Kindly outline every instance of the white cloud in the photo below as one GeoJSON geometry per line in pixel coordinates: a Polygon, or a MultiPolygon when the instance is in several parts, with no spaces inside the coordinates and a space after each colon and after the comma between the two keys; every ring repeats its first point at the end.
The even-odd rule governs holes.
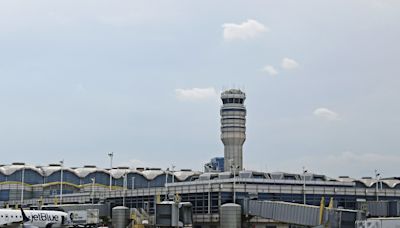
{"type": "Polygon", "coordinates": [[[318,109],[314,110],[313,114],[319,118],[327,120],[339,120],[339,116],[338,113],[335,112],[326,108],[316,108],[318,109]]]}
{"type": "Polygon", "coordinates": [[[266,65],[262,70],[262,71],[267,73],[271,75],[277,75],[278,73],[278,71],[271,65],[266,65]]]}
{"type": "Polygon", "coordinates": [[[299,67],[299,63],[296,61],[292,59],[286,57],[286,58],[283,59],[282,62],[281,66],[285,69],[293,69],[299,67]]]}
{"type": "Polygon", "coordinates": [[[210,99],[214,99],[218,97],[218,94],[214,88],[210,87],[208,88],[202,88],[182,89],[176,89],[175,91],[176,95],[179,100],[188,101],[203,100],[210,99]]]}
{"type": "Polygon", "coordinates": [[[228,23],[226,23],[222,25],[223,29],[224,29],[223,34],[225,40],[233,40],[238,39],[243,40],[256,37],[258,35],[263,32],[268,32],[269,30],[267,27],[255,20],[249,19],[247,21],[240,24],[228,23]]]}

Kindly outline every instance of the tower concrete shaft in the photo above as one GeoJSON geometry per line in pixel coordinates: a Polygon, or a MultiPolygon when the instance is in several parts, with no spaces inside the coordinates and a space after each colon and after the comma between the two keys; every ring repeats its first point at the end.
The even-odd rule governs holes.
{"type": "Polygon", "coordinates": [[[246,97],[245,93],[240,90],[236,89],[230,89],[222,92],[221,97],[223,104],[220,111],[221,117],[221,139],[224,145],[224,171],[233,171],[237,172],[243,169],[243,153],[242,148],[246,138],[246,107],[244,106],[244,102],[246,97]]]}

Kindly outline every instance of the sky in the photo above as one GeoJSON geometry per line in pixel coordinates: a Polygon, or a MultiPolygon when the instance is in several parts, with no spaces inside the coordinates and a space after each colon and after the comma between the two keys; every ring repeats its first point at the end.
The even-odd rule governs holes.
{"type": "Polygon", "coordinates": [[[247,139],[244,145],[244,165],[246,169],[272,172],[279,171],[300,173],[304,166],[308,171],[334,177],[345,175],[356,177],[373,176],[376,168],[384,177],[400,176],[400,0],[348,0],[326,1],[316,0],[204,1],[68,0],[40,0],[36,1],[2,0],[0,6],[0,163],[23,162],[36,165],[44,165],[64,160],[66,166],[96,165],[105,168],[109,167],[109,152],[114,152],[114,166],[189,168],[199,171],[212,157],[223,156],[223,145],[220,139],[220,91],[231,88],[239,88],[246,92],[247,122],[247,139]]]}

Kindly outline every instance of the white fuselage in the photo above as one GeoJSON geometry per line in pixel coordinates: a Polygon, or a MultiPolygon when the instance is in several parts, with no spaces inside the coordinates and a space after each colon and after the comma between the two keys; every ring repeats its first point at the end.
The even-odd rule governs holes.
{"type": "MultiPolygon", "coordinates": [[[[64,212],[58,211],[31,210],[24,210],[25,215],[29,218],[29,221],[24,222],[24,225],[29,225],[37,227],[43,228],[51,224],[51,227],[63,227],[67,225],[69,221],[68,214],[64,212]]],[[[0,209],[0,226],[9,226],[14,225],[17,223],[22,223],[23,219],[21,210],[5,209],[0,209]]]]}

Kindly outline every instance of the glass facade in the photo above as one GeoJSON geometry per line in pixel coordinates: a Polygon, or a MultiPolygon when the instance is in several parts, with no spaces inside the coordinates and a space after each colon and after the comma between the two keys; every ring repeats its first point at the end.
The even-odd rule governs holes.
{"type": "MultiPolygon", "coordinates": [[[[22,188],[21,184],[24,180],[24,191],[25,199],[54,196],[60,194],[61,184],[61,175],[63,175],[63,194],[78,193],[91,191],[91,187],[92,179],[95,179],[96,189],[104,191],[109,189],[110,179],[110,173],[106,170],[98,169],[91,167],[86,170],[83,168],[74,169],[64,168],[61,173],[61,166],[47,168],[45,167],[33,168],[21,165],[17,166],[11,165],[7,167],[0,167],[0,201],[16,200],[20,198],[22,188]],[[24,173],[24,178],[21,177],[24,173]]],[[[127,169],[125,175],[117,170],[112,170],[121,173],[112,179],[113,190],[123,189],[124,183],[124,178],[126,174],[127,189],[136,189],[156,187],[164,187],[166,180],[171,184],[173,179],[170,172],[167,174],[161,170],[151,171],[146,170],[142,173],[138,171],[127,169]],[[151,178],[146,177],[148,174],[151,178]]],[[[196,179],[197,175],[188,175],[186,180],[196,179]]],[[[179,178],[175,177],[173,182],[182,182],[179,178]]]]}
{"type": "MultiPolygon", "coordinates": [[[[185,180],[174,177],[174,184],[171,173],[166,173],[158,170],[141,172],[128,169],[126,173],[126,181],[128,192],[140,192],[141,196],[133,196],[128,194],[126,203],[136,207],[147,207],[152,210],[155,199],[154,190],[163,191],[167,178],[169,191],[174,194],[179,193],[182,201],[193,203],[195,213],[215,213],[221,204],[233,202],[232,183],[232,176],[218,178],[218,173],[214,174],[215,180],[210,175],[210,180],[205,179],[206,175],[193,174],[193,172],[187,175],[179,176],[185,180]],[[209,180],[212,188],[207,184],[209,180]],[[146,192],[154,191],[152,194],[146,192]]],[[[238,174],[236,185],[236,198],[238,203],[245,198],[254,197],[263,200],[272,200],[299,203],[303,203],[304,198],[302,176],[297,174],[248,172],[238,174]]],[[[61,170],[54,170],[47,172],[48,176],[44,176],[38,170],[26,168],[24,169],[14,169],[7,174],[0,172],[0,201],[6,201],[19,200],[22,192],[21,179],[24,172],[24,196],[26,200],[42,197],[54,197],[60,194],[61,184],[61,170]]],[[[376,189],[377,183],[371,183],[371,180],[366,181],[362,179],[344,182],[328,180],[323,176],[311,176],[307,181],[306,202],[311,205],[319,205],[322,197],[325,197],[327,205],[329,197],[333,197],[338,206],[350,209],[355,209],[357,200],[363,199],[371,202],[376,199],[376,189]]],[[[100,170],[94,170],[82,172],[77,172],[66,168],[63,172],[63,194],[80,193],[87,193],[92,191],[92,178],[96,179],[95,191],[99,193],[108,193],[110,175],[108,171],[100,170]]],[[[400,200],[400,184],[395,184],[396,180],[392,179],[389,181],[381,180],[378,185],[379,196],[380,200],[400,200]]],[[[120,171],[118,178],[113,178],[113,188],[116,192],[121,191],[124,184],[124,176],[120,171]]],[[[118,204],[120,194],[113,203],[118,204]]],[[[161,200],[165,198],[165,193],[160,195],[161,200]]]]}

